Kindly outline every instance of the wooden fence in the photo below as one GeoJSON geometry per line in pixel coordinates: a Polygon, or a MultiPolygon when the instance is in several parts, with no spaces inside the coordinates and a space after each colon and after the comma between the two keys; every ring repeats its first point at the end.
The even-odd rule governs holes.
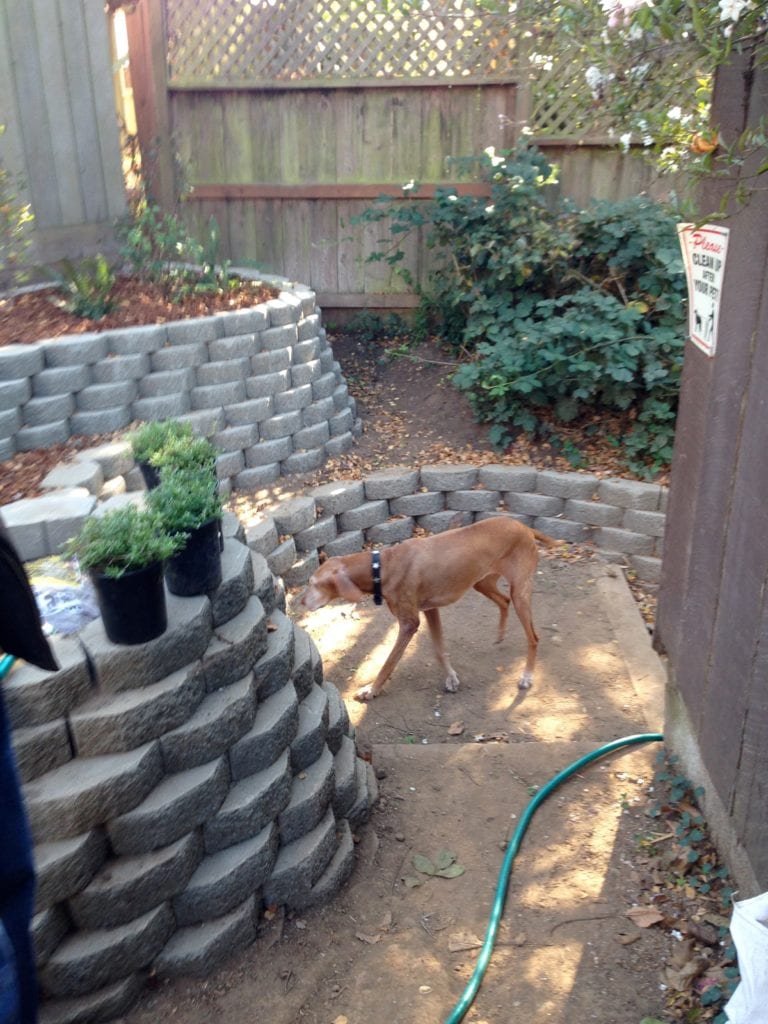
{"type": "MultiPolygon", "coordinates": [[[[715,357],[709,358],[689,343],[686,352],[666,531],[656,644],[669,658],[670,684],[665,736],[669,747],[682,756],[687,774],[705,787],[705,808],[738,877],[742,898],[768,889],[768,594],[768,408],[768,193],[757,185],[746,208],[731,204],[730,233],[715,357]]],[[[735,141],[744,127],[759,127],[768,101],[768,71],[743,58],[718,76],[713,120],[727,127],[727,142],[735,141]]],[[[705,191],[703,209],[718,209],[724,189],[733,190],[736,182],[719,179],[705,191]]],[[[741,172],[747,189],[755,182],[750,178],[767,156],[765,149],[750,156],[741,172]]]]}
{"type": "MultiPolygon", "coordinates": [[[[223,254],[237,263],[249,263],[314,287],[324,307],[408,307],[416,299],[386,264],[364,262],[384,233],[382,226],[362,228],[349,224],[381,194],[403,195],[402,186],[414,179],[422,185],[419,195],[429,196],[437,185],[455,184],[461,190],[478,190],[478,184],[457,181],[449,158],[477,155],[490,145],[500,149],[512,146],[535,108],[539,130],[558,125],[557,102],[533,103],[530,72],[521,65],[521,27],[511,23],[506,4],[502,14],[468,2],[433,0],[429,4],[378,3],[373,0],[295,0],[290,4],[243,4],[238,0],[216,0],[204,5],[188,0],[141,3],[128,18],[132,75],[140,139],[156,197],[168,209],[184,191],[183,213],[195,235],[203,237],[212,216],[221,230],[223,254]]],[[[588,142],[543,136],[540,143],[562,166],[561,191],[584,203],[590,198],[621,198],[651,187],[650,171],[642,161],[621,155],[605,138],[588,142]]],[[[423,283],[431,264],[421,238],[410,240],[409,267],[423,283]]],[[[576,87],[557,81],[564,96],[576,87]]],[[[584,77],[581,69],[568,68],[568,75],[584,77]]]]}
{"type": "Polygon", "coordinates": [[[113,74],[107,21],[102,0],[0,0],[0,121],[7,129],[0,139],[0,156],[6,168],[22,182],[22,197],[34,210],[31,260],[45,264],[65,256],[76,258],[84,253],[113,247],[114,222],[125,210],[119,138],[112,81],[113,74]]]}

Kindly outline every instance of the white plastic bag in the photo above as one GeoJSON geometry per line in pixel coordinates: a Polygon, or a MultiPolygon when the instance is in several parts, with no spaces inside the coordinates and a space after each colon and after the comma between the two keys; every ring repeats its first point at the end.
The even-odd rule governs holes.
{"type": "Polygon", "coordinates": [[[768,1019],[768,892],[747,900],[735,901],[730,930],[737,952],[741,980],[724,1009],[730,1024],[765,1024],[768,1019]]]}

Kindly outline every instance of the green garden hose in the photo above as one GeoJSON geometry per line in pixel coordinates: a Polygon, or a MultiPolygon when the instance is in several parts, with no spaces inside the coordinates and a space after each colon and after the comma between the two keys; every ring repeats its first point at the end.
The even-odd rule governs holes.
{"type": "Polygon", "coordinates": [[[509,843],[501,870],[486,935],[474,972],[462,996],[444,1024],[458,1024],[464,1017],[477,993],[488,965],[502,916],[513,861],[518,851],[524,834],[533,815],[540,805],[560,784],[589,763],[626,746],[650,742],[663,742],[663,735],[658,732],[628,736],[606,744],[585,755],[561,771],[542,787],[528,804],[509,843]]]}
{"type": "Polygon", "coordinates": [[[6,654],[1,656],[0,657],[0,680],[5,677],[10,670],[16,659],[13,655],[6,654]]]}

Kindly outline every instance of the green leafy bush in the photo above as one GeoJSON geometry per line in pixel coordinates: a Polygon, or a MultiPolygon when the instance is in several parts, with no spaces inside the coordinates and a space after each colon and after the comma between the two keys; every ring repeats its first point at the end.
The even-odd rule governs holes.
{"type": "Polygon", "coordinates": [[[223,507],[216,480],[209,472],[182,470],[163,470],[159,486],[148,492],[147,500],[149,509],[155,513],[165,529],[172,533],[184,532],[196,529],[213,520],[221,517],[223,507]]]}
{"type": "Polygon", "coordinates": [[[109,577],[117,578],[129,571],[169,558],[183,546],[185,535],[173,536],[165,529],[155,513],[131,505],[89,517],[79,535],[67,543],[65,550],[66,557],[76,557],[82,569],[100,572],[109,577]]]}
{"type": "Polygon", "coordinates": [[[428,244],[439,252],[438,269],[423,294],[417,328],[436,332],[464,359],[453,380],[468,396],[479,420],[489,423],[492,442],[503,449],[520,429],[532,434],[556,431],[558,426],[597,416],[618,421],[624,457],[634,471],[649,476],[670,462],[684,343],[685,281],[673,213],[643,196],[616,203],[597,202],[580,211],[570,202],[557,202],[552,193],[553,170],[539,151],[523,146],[500,155],[490,148],[474,165],[490,185],[490,199],[458,195],[454,189],[439,190],[434,200],[377,205],[360,220],[389,220],[395,244],[373,255],[399,269],[405,254],[397,243],[410,229],[425,228],[428,244]]]}
{"type": "Polygon", "coordinates": [[[110,296],[115,282],[115,274],[106,258],[101,253],[75,263],[67,259],[61,261],[60,269],[56,275],[58,279],[58,288],[63,297],[56,304],[77,316],[88,319],[99,320],[113,308],[114,303],[110,296]]]}
{"type": "Polygon", "coordinates": [[[148,464],[153,456],[172,440],[191,441],[193,437],[193,431],[190,423],[173,419],[144,423],[133,431],[129,436],[132,453],[137,462],[148,464]]]}
{"type": "Polygon", "coordinates": [[[161,480],[165,472],[176,470],[204,471],[212,476],[215,472],[216,449],[206,438],[200,437],[189,438],[183,436],[169,438],[167,442],[151,456],[149,460],[150,464],[160,471],[161,480]]]}

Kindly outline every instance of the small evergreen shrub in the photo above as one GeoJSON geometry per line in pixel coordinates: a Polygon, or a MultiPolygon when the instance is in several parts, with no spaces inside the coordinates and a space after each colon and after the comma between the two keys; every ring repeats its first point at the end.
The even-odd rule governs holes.
{"type": "Polygon", "coordinates": [[[100,572],[109,577],[117,578],[132,570],[142,568],[155,562],[169,558],[181,548],[184,542],[184,535],[173,536],[165,530],[155,513],[130,505],[87,518],[79,535],[68,542],[64,549],[66,557],[76,557],[83,570],[100,572]]]}

